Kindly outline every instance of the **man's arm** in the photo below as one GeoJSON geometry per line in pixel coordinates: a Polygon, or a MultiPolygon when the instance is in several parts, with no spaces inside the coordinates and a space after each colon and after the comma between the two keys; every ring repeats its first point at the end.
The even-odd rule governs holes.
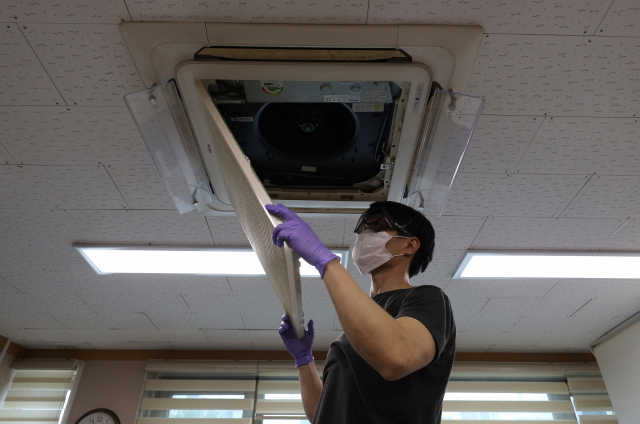
{"type": "Polygon", "coordinates": [[[340,322],[347,337],[358,353],[386,380],[395,381],[429,364],[434,358],[436,351],[435,341],[427,328],[418,320],[408,317],[402,317],[395,319],[369,297],[358,285],[339,261],[334,260],[326,264],[323,278],[338,315],[340,322]]]}
{"type": "Polygon", "coordinates": [[[323,389],[323,384],[318,374],[314,360],[312,362],[306,365],[302,365],[298,367],[298,371],[301,390],[301,394],[304,410],[308,420],[312,421],[318,404],[321,393],[323,389]]]}

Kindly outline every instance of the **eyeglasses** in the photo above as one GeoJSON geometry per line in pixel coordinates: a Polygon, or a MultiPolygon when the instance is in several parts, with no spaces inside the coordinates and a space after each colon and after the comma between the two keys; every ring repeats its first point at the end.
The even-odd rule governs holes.
{"type": "Polygon", "coordinates": [[[364,230],[369,229],[375,232],[394,229],[407,236],[412,237],[414,236],[405,229],[411,222],[411,218],[408,222],[402,223],[395,219],[383,208],[377,208],[365,211],[361,216],[354,230],[354,234],[359,234],[364,230]]]}

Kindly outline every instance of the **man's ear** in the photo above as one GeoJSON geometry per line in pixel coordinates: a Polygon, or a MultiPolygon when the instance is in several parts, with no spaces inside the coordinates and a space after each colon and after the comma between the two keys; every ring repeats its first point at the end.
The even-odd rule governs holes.
{"type": "Polygon", "coordinates": [[[418,238],[416,237],[412,237],[408,239],[406,239],[407,242],[404,249],[403,248],[403,253],[407,255],[412,255],[416,253],[420,246],[420,242],[418,238]]]}

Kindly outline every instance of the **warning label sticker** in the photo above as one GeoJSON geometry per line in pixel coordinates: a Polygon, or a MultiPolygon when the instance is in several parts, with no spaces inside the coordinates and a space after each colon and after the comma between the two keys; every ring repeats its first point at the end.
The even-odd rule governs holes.
{"type": "Polygon", "coordinates": [[[353,102],[352,107],[353,112],[383,112],[384,110],[384,103],[354,103],[353,102]]]}
{"type": "Polygon", "coordinates": [[[309,172],[316,172],[316,167],[308,166],[302,166],[301,169],[302,171],[309,172]]]}
{"type": "Polygon", "coordinates": [[[284,81],[267,80],[265,81],[260,81],[261,88],[264,93],[271,95],[277,95],[281,93],[284,89],[284,81]]]}
{"type": "Polygon", "coordinates": [[[231,117],[230,119],[231,121],[244,122],[252,122],[254,121],[253,117],[231,117]]]}
{"type": "Polygon", "coordinates": [[[339,94],[333,95],[329,95],[323,95],[323,101],[326,102],[347,103],[350,102],[360,102],[360,94],[339,94]]]}
{"type": "Polygon", "coordinates": [[[384,103],[387,101],[388,93],[386,90],[366,90],[364,94],[364,102],[375,103],[384,103]]]}

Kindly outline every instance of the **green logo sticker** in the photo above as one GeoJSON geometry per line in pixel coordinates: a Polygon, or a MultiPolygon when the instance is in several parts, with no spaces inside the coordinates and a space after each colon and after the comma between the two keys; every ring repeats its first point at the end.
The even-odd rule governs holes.
{"type": "Polygon", "coordinates": [[[269,95],[277,95],[281,93],[284,89],[284,82],[282,81],[268,80],[270,81],[260,81],[261,85],[262,91],[269,95]]]}

